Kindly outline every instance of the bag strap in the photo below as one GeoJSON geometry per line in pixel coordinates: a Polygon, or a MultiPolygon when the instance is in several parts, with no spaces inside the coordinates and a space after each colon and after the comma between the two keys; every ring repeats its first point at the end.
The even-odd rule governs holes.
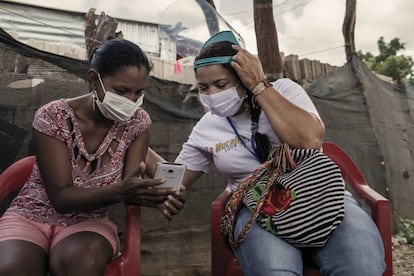
{"type": "Polygon", "coordinates": [[[224,235],[228,235],[229,242],[233,249],[237,248],[245,239],[253,224],[259,215],[265,201],[268,197],[276,181],[276,178],[287,171],[295,168],[295,164],[291,154],[290,147],[286,144],[276,146],[272,149],[267,160],[262,164],[240,184],[238,188],[226,204],[223,216],[221,219],[221,231],[224,235]],[[234,224],[237,213],[242,206],[244,197],[251,188],[260,182],[265,183],[265,187],[262,194],[261,194],[249,220],[246,224],[237,238],[234,237],[234,224]]]}

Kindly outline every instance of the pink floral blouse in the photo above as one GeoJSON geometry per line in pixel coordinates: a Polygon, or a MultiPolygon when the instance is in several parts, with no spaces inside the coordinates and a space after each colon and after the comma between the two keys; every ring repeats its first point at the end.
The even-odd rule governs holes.
{"type": "MultiPolygon", "coordinates": [[[[119,181],[122,177],[125,154],[132,141],[139,135],[148,129],[151,123],[150,116],[140,107],[129,121],[125,122],[114,123],[101,144],[95,153],[88,153],[85,146],[77,120],[72,109],[63,98],[49,103],[40,108],[34,116],[33,125],[34,129],[62,141],[67,145],[72,165],[72,176],[74,185],[82,188],[101,187],[119,181]],[[109,160],[104,165],[101,160],[109,160]]],[[[67,226],[88,219],[105,217],[108,209],[104,208],[89,212],[64,214],[58,213],[52,206],[47,195],[36,163],[33,169],[31,176],[18,195],[12,202],[8,210],[16,212],[34,221],[54,225],[67,226]]]]}

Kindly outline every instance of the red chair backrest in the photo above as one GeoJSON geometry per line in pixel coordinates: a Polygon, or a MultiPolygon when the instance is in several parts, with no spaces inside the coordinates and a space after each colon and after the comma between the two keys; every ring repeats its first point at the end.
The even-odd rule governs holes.
{"type": "Polygon", "coordinates": [[[12,164],[1,173],[0,178],[0,201],[4,200],[10,193],[16,190],[21,188],[30,176],[36,159],[35,156],[28,156],[18,160],[12,164]]]}

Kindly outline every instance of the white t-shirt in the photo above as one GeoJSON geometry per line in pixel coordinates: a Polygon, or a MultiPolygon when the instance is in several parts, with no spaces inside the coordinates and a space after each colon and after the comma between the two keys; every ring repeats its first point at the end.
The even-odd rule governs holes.
{"type": "MultiPolygon", "coordinates": [[[[187,169],[194,171],[208,172],[213,164],[224,176],[232,186],[232,190],[235,191],[239,183],[261,164],[253,154],[253,148],[251,144],[251,120],[250,111],[246,111],[236,116],[230,117],[233,124],[245,142],[250,151],[246,149],[244,145],[240,143],[238,137],[225,117],[221,117],[208,112],[202,117],[194,127],[188,139],[184,144],[175,162],[180,163],[185,165],[187,169]]],[[[307,111],[314,114],[319,115],[314,105],[304,89],[299,85],[289,79],[280,79],[273,83],[274,88],[289,101],[307,111]]],[[[258,132],[262,133],[267,135],[271,143],[275,145],[280,143],[278,136],[273,130],[262,110],[259,119],[259,125],[258,132]]]]}

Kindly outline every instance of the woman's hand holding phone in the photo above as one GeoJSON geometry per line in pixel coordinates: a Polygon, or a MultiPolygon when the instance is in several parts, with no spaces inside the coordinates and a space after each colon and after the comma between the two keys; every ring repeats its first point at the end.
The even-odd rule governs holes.
{"type": "Polygon", "coordinates": [[[161,204],[158,207],[166,219],[170,220],[182,210],[184,206],[185,200],[185,188],[182,184],[186,168],[181,164],[174,163],[168,162],[158,162],[156,168],[154,178],[155,179],[161,178],[166,180],[163,184],[156,186],[156,188],[175,188],[175,193],[168,195],[166,200],[161,204]]]}
{"type": "Polygon", "coordinates": [[[158,162],[156,166],[154,177],[154,179],[158,179],[161,178],[166,180],[163,184],[156,186],[156,188],[173,188],[177,191],[179,190],[182,183],[185,172],[186,169],[184,165],[176,163],[168,162],[158,162]]]}

